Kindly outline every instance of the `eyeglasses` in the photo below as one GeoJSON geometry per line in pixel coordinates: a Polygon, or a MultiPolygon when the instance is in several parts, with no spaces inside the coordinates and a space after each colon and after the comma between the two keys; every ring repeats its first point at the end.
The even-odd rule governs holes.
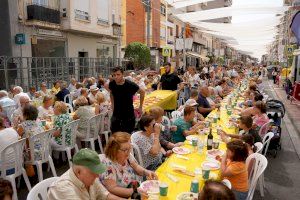
{"type": "Polygon", "coordinates": [[[120,149],[119,150],[125,153],[130,153],[132,149],[132,147],[128,148],[120,149]]]}

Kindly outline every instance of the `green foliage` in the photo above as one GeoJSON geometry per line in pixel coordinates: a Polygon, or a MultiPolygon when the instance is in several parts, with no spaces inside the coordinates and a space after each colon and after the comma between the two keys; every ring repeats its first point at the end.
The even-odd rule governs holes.
{"type": "Polygon", "coordinates": [[[220,65],[224,65],[225,63],[225,61],[223,57],[218,57],[217,59],[217,63],[220,65]]]}
{"type": "Polygon", "coordinates": [[[143,69],[148,67],[151,61],[151,57],[150,50],[146,45],[139,42],[133,42],[129,44],[128,45],[125,49],[125,53],[124,58],[125,58],[132,62],[135,69],[143,69]]]}

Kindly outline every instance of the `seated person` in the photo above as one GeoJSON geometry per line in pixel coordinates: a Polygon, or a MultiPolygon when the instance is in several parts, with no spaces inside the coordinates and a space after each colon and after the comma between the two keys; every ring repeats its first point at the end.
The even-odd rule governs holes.
{"type": "Polygon", "coordinates": [[[19,100],[19,104],[17,109],[13,112],[12,117],[12,128],[13,126],[16,130],[18,126],[23,120],[23,109],[25,106],[26,105],[30,104],[30,100],[29,97],[25,96],[21,96],[19,100]]]}
{"type": "Polygon", "coordinates": [[[226,186],[221,182],[216,181],[212,180],[206,180],[203,188],[201,192],[199,193],[198,200],[210,200],[214,199],[219,200],[236,200],[234,193],[226,186]]]}
{"type": "Polygon", "coordinates": [[[50,200],[56,200],[60,199],[69,200],[73,199],[88,200],[103,200],[101,199],[109,200],[122,199],[108,192],[106,188],[103,186],[99,180],[99,175],[105,172],[106,168],[100,161],[98,153],[90,149],[84,148],[86,149],[82,149],[74,155],[72,160],[73,164],[70,169],[66,172],[56,181],[49,187],[47,199],[50,200]]]}
{"type": "MultiPolygon", "coordinates": [[[[186,106],[190,104],[186,104],[189,102],[189,99],[191,103],[191,99],[192,100],[195,100],[193,101],[192,102],[196,102],[198,98],[198,91],[196,89],[192,89],[190,93],[190,98],[186,101],[184,105],[180,106],[177,110],[183,113],[185,105],[186,106]]],[[[195,106],[194,104],[193,106],[195,106]]]]}
{"type": "Polygon", "coordinates": [[[251,98],[244,103],[242,104],[247,108],[242,111],[241,114],[241,115],[245,115],[254,116],[255,114],[256,113],[254,108],[253,107],[254,103],[258,101],[262,101],[263,99],[263,95],[259,94],[261,93],[255,92],[251,94],[251,98]]]}
{"type": "Polygon", "coordinates": [[[155,123],[154,117],[150,115],[143,115],[140,120],[139,124],[141,131],[135,132],[132,134],[131,139],[132,143],[135,143],[139,148],[141,152],[143,159],[143,165],[146,169],[153,170],[157,169],[157,168],[162,162],[162,156],[163,156],[159,138],[160,138],[160,125],[155,123]]]}
{"type": "Polygon", "coordinates": [[[228,139],[228,137],[239,139],[241,139],[242,135],[247,134],[249,134],[253,136],[254,138],[254,143],[263,141],[259,135],[257,130],[253,128],[253,120],[251,116],[241,116],[238,126],[241,131],[240,130],[239,134],[228,134],[223,131],[221,132],[221,136],[226,142],[228,139]]]}
{"type": "Polygon", "coordinates": [[[32,85],[29,89],[29,92],[27,94],[31,100],[32,100],[38,97],[38,94],[35,87],[33,86],[32,85]]]}
{"type": "Polygon", "coordinates": [[[47,87],[46,83],[41,83],[40,88],[41,88],[39,92],[38,90],[38,95],[39,97],[50,96],[52,95],[51,91],[47,89],[47,87]]]}
{"type": "Polygon", "coordinates": [[[51,92],[54,96],[55,95],[60,91],[60,81],[55,81],[53,84],[53,86],[51,90],[51,92]]]}
{"type": "MultiPolygon", "coordinates": [[[[256,101],[254,105],[255,115],[253,117],[253,127],[257,129],[258,130],[265,124],[269,122],[269,118],[266,113],[266,107],[265,103],[261,101],[256,101]]],[[[262,134],[261,137],[263,137],[262,134]]],[[[266,131],[265,129],[264,131],[266,131]]]]}
{"type": "MultiPolygon", "coordinates": [[[[77,109],[74,114],[73,118],[74,120],[79,119],[80,119],[80,121],[78,125],[77,137],[82,139],[85,138],[86,138],[89,120],[91,117],[95,116],[95,113],[94,108],[88,105],[88,101],[84,96],[80,96],[82,97],[77,98],[75,102],[77,109]]],[[[91,126],[91,131],[90,129],[91,135],[95,129],[95,126],[91,126]]]]}
{"type": "Polygon", "coordinates": [[[10,181],[6,180],[2,178],[0,178],[0,200],[12,200],[13,194],[13,189],[11,184],[10,181]]]}
{"type": "Polygon", "coordinates": [[[108,142],[105,148],[104,154],[100,156],[101,163],[105,164],[106,168],[105,172],[100,175],[100,179],[102,183],[107,189],[111,193],[117,196],[122,197],[127,199],[133,196],[134,193],[138,193],[132,187],[132,183],[136,181],[142,181],[142,177],[148,177],[148,179],[158,179],[155,173],[149,170],[147,170],[138,164],[131,153],[130,153],[132,148],[130,138],[130,134],[123,132],[116,132],[110,137],[108,142]]]}
{"type": "Polygon", "coordinates": [[[108,102],[105,101],[105,97],[103,93],[102,92],[98,92],[95,97],[96,100],[94,104],[95,106],[95,114],[98,115],[98,114],[106,112],[109,108],[109,106],[108,102]]]}
{"type": "MultiPolygon", "coordinates": [[[[38,114],[38,110],[35,106],[28,104],[30,105],[26,105],[23,109],[23,119],[24,121],[20,124],[19,125],[17,131],[19,135],[23,138],[27,138],[27,139],[37,134],[44,132],[44,128],[43,128],[42,124],[37,121],[38,114]]],[[[40,160],[42,159],[41,150],[41,145],[42,145],[40,141],[36,140],[35,142],[34,140],[34,154],[35,160],[40,160]]],[[[27,153],[25,157],[27,161],[28,160],[30,159],[30,150],[27,146],[26,151],[27,153]]]]}
{"type": "Polygon", "coordinates": [[[248,156],[248,151],[247,146],[243,141],[239,140],[234,140],[228,143],[227,144],[227,149],[226,153],[221,159],[217,158],[221,163],[221,174],[222,176],[230,181],[232,186],[232,190],[237,200],[246,200],[247,198],[249,188],[248,181],[248,173],[247,169],[246,162],[245,162],[248,156]]]}
{"type": "Polygon", "coordinates": [[[172,137],[171,133],[172,131],[176,131],[176,126],[172,126],[170,127],[167,122],[163,121],[164,110],[160,107],[159,106],[155,106],[151,108],[150,107],[149,114],[152,115],[154,118],[156,123],[161,124],[161,130],[160,139],[160,143],[165,150],[170,150],[174,148],[174,147],[181,146],[183,143],[180,142],[175,144],[170,141],[172,141],[172,137]]]}
{"type": "Polygon", "coordinates": [[[217,86],[213,89],[215,90],[215,94],[221,97],[222,98],[224,98],[228,93],[228,91],[226,91],[227,83],[225,79],[220,80],[217,84],[217,86]]]}
{"type": "Polygon", "coordinates": [[[91,104],[94,104],[96,101],[96,96],[99,92],[99,88],[97,86],[93,85],[91,86],[90,87],[90,93],[88,95],[89,99],[91,104]]]}
{"type": "MultiPolygon", "coordinates": [[[[57,130],[53,133],[54,138],[51,142],[51,146],[59,148],[62,144],[63,143],[62,138],[62,127],[70,122],[71,122],[71,118],[68,112],[68,108],[65,102],[57,101],[54,106],[54,115],[56,116],[54,121],[53,123],[54,127],[53,128],[57,130]]],[[[69,129],[67,129],[65,135],[65,144],[68,145],[66,146],[71,145],[71,130],[69,129]]]]}
{"type": "Polygon", "coordinates": [[[42,119],[46,119],[50,117],[50,116],[54,114],[53,111],[53,98],[50,96],[44,96],[43,101],[43,105],[38,107],[38,118],[42,119]]]}
{"type": "Polygon", "coordinates": [[[196,108],[190,106],[186,106],[184,110],[184,114],[183,118],[179,118],[175,120],[174,125],[177,126],[177,130],[173,133],[172,138],[173,142],[177,143],[179,142],[183,142],[186,140],[186,136],[195,134],[200,125],[200,123],[197,123],[194,121],[196,108]]]}
{"type": "MultiPolygon", "coordinates": [[[[56,100],[59,101],[64,101],[65,96],[71,93],[69,91],[67,88],[68,87],[67,82],[63,81],[61,85],[61,89],[60,90],[55,96],[56,96],[56,100]]],[[[66,103],[69,103],[69,99],[67,97],[66,103]]]]}
{"type": "Polygon", "coordinates": [[[197,102],[199,104],[198,107],[198,112],[204,116],[205,117],[213,110],[219,106],[218,104],[214,105],[210,105],[207,99],[208,96],[209,98],[209,90],[207,86],[204,86],[200,88],[200,91],[197,102]]]}

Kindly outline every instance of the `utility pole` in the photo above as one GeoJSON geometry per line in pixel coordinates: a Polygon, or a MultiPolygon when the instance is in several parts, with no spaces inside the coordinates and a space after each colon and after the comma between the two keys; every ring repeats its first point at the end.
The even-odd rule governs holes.
{"type": "Polygon", "coordinates": [[[147,12],[147,45],[150,49],[151,44],[150,46],[150,28],[151,12],[151,0],[142,0],[142,4],[143,3],[145,7],[145,11],[147,12]]]}
{"type": "Polygon", "coordinates": [[[182,31],[183,45],[183,69],[186,70],[186,64],[187,66],[186,59],[186,49],[185,45],[186,46],[185,44],[186,40],[185,42],[186,38],[186,23],[184,23],[184,26],[182,31]]]}

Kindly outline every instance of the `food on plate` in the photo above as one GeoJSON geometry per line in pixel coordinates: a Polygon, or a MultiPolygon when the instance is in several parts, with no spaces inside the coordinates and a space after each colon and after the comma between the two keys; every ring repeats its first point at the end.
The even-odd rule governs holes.
{"type": "Polygon", "coordinates": [[[143,182],[140,187],[142,190],[148,193],[159,193],[159,181],[155,180],[148,180],[144,182],[143,182]]]}
{"type": "Polygon", "coordinates": [[[224,153],[224,151],[217,149],[212,149],[214,150],[209,150],[208,149],[207,154],[213,157],[220,156],[222,156],[224,153]]]}
{"type": "Polygon", "coordinates": [[[211,170],[216,170],[220,168],[220,164],[216,161],[206,161],[202,163],[202,168],[209,168],[211,170]]]}
{"type": "Polygon", "coordinates": [[[198,199],[198,195],[194,195],[193,193],[189,192],[185,192],[180,194],[176,197],[176,200],[197,200],[198,199]]]}
{"type": "Polygon", "coordinates": [[[182,147],[176,147],[172,149],[173,152],[177,154],[183,154],[181,155],[188,154],[190,153],[190,150],[186,148],[182,147]]]}

